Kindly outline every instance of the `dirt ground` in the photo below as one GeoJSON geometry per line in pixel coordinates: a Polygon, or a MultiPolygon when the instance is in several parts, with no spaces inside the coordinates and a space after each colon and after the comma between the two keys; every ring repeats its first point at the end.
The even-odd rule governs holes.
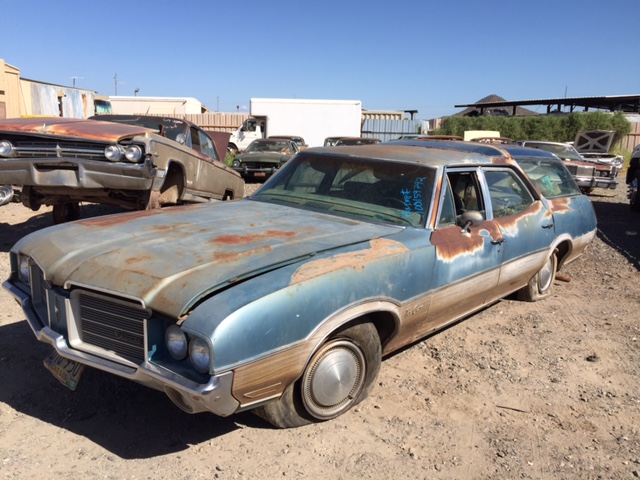
{"type": "MultiPolygon", "coordinates": [[[[209,414],[189,415],[177,409],[163,393],[87,368],[75,393],[64,388],[41,364],[51,348],[36,341],[15,301],[4,290],[0,290],[0,479],[259,479],[285,478],[326,479],[619,479],[640,477],[640,215],[632,214],[625,199],[625,185],[614,191],[600,191],[591,197],[599,219],[599,234],[584,256],[563,270],[571,281],[557,281],[553,297],[534,304],[507,299],[385,360],[371,396],[353,411],[333,421],[290,430],[276,430],[249,412],[222,419],[209,414]]],[[[23,235],[52,224],[50,209],[32,212],[17,203],[0,207],[0,278],[8,277],[8,249],[23,235]]],[[[85,207],[87,216],[103,212],[99,207],[85,207]]]]}

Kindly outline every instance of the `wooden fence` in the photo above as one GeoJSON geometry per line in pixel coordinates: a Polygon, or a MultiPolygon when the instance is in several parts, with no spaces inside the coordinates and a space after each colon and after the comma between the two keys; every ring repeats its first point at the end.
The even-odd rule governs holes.
{"type": "Polygon", "coordinates": [[[640,122],[630,122],[631,126],[631,130],[630,134],[623,138],[620,144],[620,150],[625,151],[633,151],[636,145],[640,144],[640,122]]]}

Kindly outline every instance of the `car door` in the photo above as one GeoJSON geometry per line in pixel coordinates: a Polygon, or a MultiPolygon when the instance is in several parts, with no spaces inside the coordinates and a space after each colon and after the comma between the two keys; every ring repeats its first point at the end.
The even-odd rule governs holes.
{"type": "Polygon", "coordinates": [[[501,235],[495,244],[502,253],[502,262],[498,284],[488,300],[494,300],[502,297],[525,285],[542,266],[550,254],[555,235],[554,221],[552,212],[529,185],[514,169],[506,167],[486,167],[482,169],[488,202],[488,210],[487,214],[498,227],[501,235]]]}
{"type": "Polygon", "coordinates": [[[197,166],[191,187],[193,191],[206,195],[211,195],[215,197],[220,197],[224,194],[226,185],[225,178],[221,173],[222,164],[218,160],[213,140],[204,132],[193,126],[191,128],[191,137],[193,144],[193,149],[205,156],[206,160],[199,156],[194,158],[197,162],[197,166]]]}
{"type": "Polygon", "coordinates": [[[437,224],[431,236],[431,243],[435,248],[436,257],[432,282],[434,289],[427,323],[422,330],[426,332],[478,309],[494,296],[494,291],[498,284],[504,251],[501,245],[502,233],[496,221],[486,215],[486,200],[483,193],[481,172],[478,168],[461,169],[448,169],[443,178],[443,185],[437,224]],[[461,215],[469,211],[478,211],[485,217],[481,225],[464,227],[457,224],[461,215]]]}

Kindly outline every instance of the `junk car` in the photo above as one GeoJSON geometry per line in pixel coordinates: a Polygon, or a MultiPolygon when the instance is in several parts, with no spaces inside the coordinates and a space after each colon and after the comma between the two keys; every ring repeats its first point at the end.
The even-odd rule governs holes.
{"type": "Polygon", "coordinates": [[[640,196],[639,192],[640,188],[640,149],[637,145],[632,154],[626,174],[626,183],[628,187],[627,195],[630,202],[630,207],[633,212],[640,212],[640,196]]]}
{"type": "Polygon", "coordinates": [[[183,120],[163,117],[128,115],[105,115],[89,119],[51,118],[28,118],[0,120],[0,184],[18,185],[21,190],[20,199],[26,207],[37,210],[43,205],[52,205],[54,219],[57,223],[80,218],[79,202],[88,202],[119,206],[128,209],[156,208],[160,206],[238,198],[243,196],[244,183],[240,176],[222,162],[220,152],[225,152],[229,134],[210,135],[196,125],[183,120]],[[212,135],[218,142],[217,149],[212,135]]]}
{"type": "Polygon", "coordinates": [[[269,138],[265,139],[257,139],[253,141],[242,154],[237,154],[233,160],[233,168],[245,178],[259,179],[263,180],[270,176],[296,154],[300,151],[298,145],[294,140],[281,138],[269,138]]]}
{"type": "MultiPolygon", "coordinates": [[[[373,387],[384,356],[424,338],[515,292],[524,300],[537,301],[551,294],[557,271],[581,255],[596,233],[596,219],[589,199],[579,194],[565,198],[563,208],[555,208],[508,152],[489,145],[468,143],[473,149],[420,147],[428,142],[415,141],[415,145],[386,144],[305,149],[288,162],[252,196],[239,201],[126,213],[54,226],[24,237],[10,250],[11,274],[2,286],[20,302],[35,338],[54,347],[45,363],[62,383],[75,388],[86,365],[163,391],[181,409],[190,413],[211,412],[222,417],[250,409],[277,427],[292,427],[334,419],[364,400],[373,387]]],[[[548,182],[559,182],[548,168],[548,182]]]]}
{"type": "Polygon", "coordinates": [[[577,151],[573,145],[566,143],[530,140],[516,142],[523,146],[545,150],[553,153],[564,161],[565,161],[567,168],[572,174],[577,183],[584,193],[592,193],[595,188],[614,189],[618,186],[617,176],[621,168],[621,164],[618,160],[602,159],[595,157],[587,158],[583,156],[577,151]]]}

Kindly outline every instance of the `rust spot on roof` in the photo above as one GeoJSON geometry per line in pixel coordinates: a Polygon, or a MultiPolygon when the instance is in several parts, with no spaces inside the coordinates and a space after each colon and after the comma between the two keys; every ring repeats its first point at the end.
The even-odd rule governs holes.
{"type": "Polygon", "coordinates": [[[386,239],[375,239],[370,241],[370,248],[354,252],[342,253],[330,258],[321,259],[309,262],[300,267],[292,276],[291,285],[339,270],[347,269],[360,270],[373,261],[382,257],[402,253],[408,250],[404,245],[398,242],[386,239]]]}

